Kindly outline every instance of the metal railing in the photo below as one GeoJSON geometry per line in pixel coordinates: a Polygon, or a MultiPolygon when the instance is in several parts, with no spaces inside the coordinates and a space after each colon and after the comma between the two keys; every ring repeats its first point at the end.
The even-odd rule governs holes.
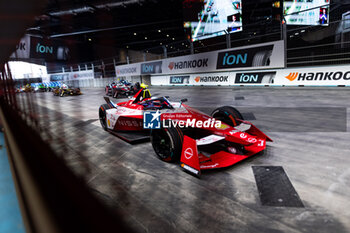
{"type": "MultiPolygon", "coordinates": [[[[274,41],[282,39],[286,41],[286,67],[323,65],[336,64],[348,64],[350,60],[348,56],[350,52],[350,33],[343,28],[348,19],[342,19],[342,14],[350,10],[350,4],[345,4],[340,6],[336,4],[330,4],[337,13],[332,22],[327,26],[296,26],[292,25],[283,27],[283,22],[273,19],[271,19],[248,25],[243,25],[243,31],[223,36],[205,40],[192,42],[188,40],[179,41],[146,49],[140,52],[125,51],[128,55],[124,60],[117,57],[113,57],[81,64],[76,64],[73,68],[67,67],[63,67],[67,70],[78,70],[77,66],[83,67],[87,64],[92,65],[96,73],[95,78],[106,77],[115,77],[115,66],[118,65],[148,61],[212,51],[274,41]],[[326,38],[319,40],[311,40],[310,37],[318,34],[326,38]],[[259,28],[264,28],[265,33],[259,35],[259,28]]],[[[304,13],[304,10],[298,13],[304,13]]]]}

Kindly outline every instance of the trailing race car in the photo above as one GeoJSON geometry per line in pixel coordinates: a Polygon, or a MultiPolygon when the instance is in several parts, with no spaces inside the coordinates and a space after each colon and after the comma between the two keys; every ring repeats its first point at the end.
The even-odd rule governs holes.
{"type": "Polygon", "coordinates": [[[80,89],[81,88],[75,88],[67,86],[69,85],[63,84],[62,85],[60,88],[57,88],[53,89],[53,95],[62,97],[64,96],[71,95],[69,96],[77,95],[81,95],[82,93],[80,89]]]}
{"type": "Polygon", "coordinates": [[[125,80],[122,80],[117,83],[113,82],[105,87],[105,91],[106,95],[111,96],[115,98],[117,98],[120,96],[127,96],[132,95],[136,93],[140,90],[140,83],[135,83],[135,85],[125,80]]]}
{"type": "Polygon", "coordinates": [[[238,110],[230,106],[226,106],[218,108],[209,116],[182,103],[188,101],[184,99],[179,102],[173,102],[169,101],[168,97],[151,97],[148,89],[141,89],[134,97],[127,101],[116,104],[110,101],[109,97],[105,97],[107,104],[101,105],[99,109],[99,118],[103,129],[112,133],[123,132],[148,131],[154,151],[161,160],[168,162],[175,162],[179,161],[182,168],[195,175],[199,176],[202,170],[228,167],[262,151],[266,148],[266,141],[273,141],[251,123],[244,120],[242,116],[238,110]],[[144,113],[152,115],[148,123],[144,121],[144,113]],[[148,124],[152,126],[157,125],[156,129],[149,130],[144,128],[148,124]],[[158,118],[160,122],[154,120],[158,118]]]}

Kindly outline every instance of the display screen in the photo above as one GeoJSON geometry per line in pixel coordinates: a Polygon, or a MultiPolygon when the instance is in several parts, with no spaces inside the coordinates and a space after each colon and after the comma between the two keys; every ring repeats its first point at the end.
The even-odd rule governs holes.
{"type": "Polygon", "coordinates": [[[294,25],[322,25],[327,26],[329,22],[329,8],[330,0],[284,0],[284,13],[287,24],[294,25]],[[301,12],[297,14],[292,14],[297,12],[301,12]]]}
{"type": "Polygon", "coordinates": [[[183,2],[184,12],[184,27],[190,29],[191,33],[191,37],[192,41],[200,40],[222,35],[226,34],[227,32],[230,33],[242,31],[242,7],[241,0],[237,1],[238,0],[186,0],[183,2]]]}

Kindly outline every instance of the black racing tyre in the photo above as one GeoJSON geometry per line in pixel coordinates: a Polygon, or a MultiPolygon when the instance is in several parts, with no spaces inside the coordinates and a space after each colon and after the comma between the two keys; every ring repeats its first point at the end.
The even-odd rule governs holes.
{"type": "Polygon", "coordinates": [[[101,125],[104,130],[107,130],[106,112],[106,110],[111,108],[108,104],[104,104],[100,106],[99,111],[99,118],[101,125]]]}
{"type": "Polygon", "coordinates": [[[211,115],[216,119],[217,119],[233,127],[237,126],[241,123],[237,121],[237,119],[244,120],[243,117],[240,112],[236,109],[230,106],[222,106],[224,107],[220,107],[214,110],[211,115]]]}
{"type": "Polygon", "coordinates": [[[173,128],[169,128],[155,129],[151,131],[151,137],[150,137],[153,148],[159,159],[166,162],[176,162],[180,160],[181,152],[182,152],[183,138],[183,134],[180,128],[178,127],[171,127],[173,128]]]}

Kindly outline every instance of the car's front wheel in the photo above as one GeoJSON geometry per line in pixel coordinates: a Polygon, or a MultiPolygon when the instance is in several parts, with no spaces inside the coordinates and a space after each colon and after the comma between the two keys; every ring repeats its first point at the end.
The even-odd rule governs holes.
{"type": "Polygon", "coordinates": [[[151,142],[155,152],[157,154],[158,158],[164,161],[169,162],[175,162],[180,160],[180,158],[182,150],[183,138],[183,134],[179,127],[173,127],[169,128],[155,129],[151,131],[151,142]]]}
{"type": "Polygon", "coordinates": [[[240,112],[236,109],[230,106],[224,106],[219,108],[218,108],[212,112],[212,117],[223,122],[224,123],[233,127],[238,126],[241,122],[238,120],[244,120],[243,117],[240,112]]]}

